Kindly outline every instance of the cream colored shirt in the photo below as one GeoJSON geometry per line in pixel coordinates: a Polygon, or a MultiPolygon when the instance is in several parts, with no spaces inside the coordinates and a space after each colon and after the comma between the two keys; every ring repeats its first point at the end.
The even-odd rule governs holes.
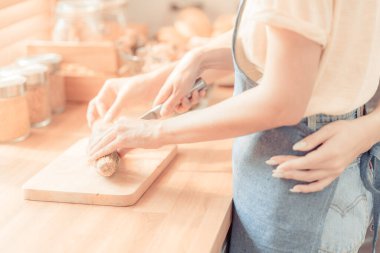
{"type": "Polygon", "coordinates": [[[266,25],[274,26],[291,30],[323,46],[323,53],[317,78],[312,95],[305,116],[320,113],[336,115],[346,113],[366,103],[374,94],[379,84],[380,68],[380,0],[247,0],[244,10],[238,36],[237,51],[237,57],[238,63],[242,69],[255,78],[255,67],[265,73],[266,43],[266,25]]]}

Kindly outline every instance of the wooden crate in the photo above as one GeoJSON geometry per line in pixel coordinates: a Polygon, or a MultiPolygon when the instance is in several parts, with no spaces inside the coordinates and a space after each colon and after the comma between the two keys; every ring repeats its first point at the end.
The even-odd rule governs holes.
{"type": "Polygon", "coordinates": [[[91,75],[81,75],[77,73],[64,73],[66,89],[66,96],[68,101],[83,102],[88,102],[96,95],[106,80],[117,75],[118,65],[118,58],[113,42],[63,42],[41,41],[31,41],[27,46],[27,51],[28,55],[32,55],[46,53],[55,53],[60,54],[63,58],[63,64],[75,64],[92,70],[95,73],[91,75]]]}
{"type": "Polygon", "coordinates": [[[30,41],[27,46],[27,54],[32,55],[44,53],[57,53],[63,57],[63,63],[77,64],[98,72],[111,75],[117,74],[118,66],[118,59],[115,47],[113,42],[63,42],[41,41],[30,41]]]}
{"type": "Polygon", "coordinates": [[[65,75],[67,96],[69,101],[88,101],[95,96],[103,84],[107,79],[115,76],[118,68],[118,64],[116,52],[112,42],[90,43],[54,43],[49,41],[51,32],[54,22],[53,12],[55,0],[0,0],[0,67],[13,63],[18,58],[28,55],[42,53],[54,52],[62,55],[65,63],[73,63],[84,66],[97,72],[93,76],[65,75]]]}

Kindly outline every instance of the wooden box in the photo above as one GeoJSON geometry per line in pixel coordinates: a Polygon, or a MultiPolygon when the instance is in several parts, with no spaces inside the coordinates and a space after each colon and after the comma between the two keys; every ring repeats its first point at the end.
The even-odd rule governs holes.
{"type": "Polygon", "coordinates": [[[65,79],[67,101],[87,102],[93,98],[98,92],[107,79],[117,76],[118,65],[118,58],[114,43],[110,42],[63,42],[41,41],[31,41],[27,46],[27,54],[32,55],[46,53],[55,53],[60,54],[63,58],[62,66],[73,66],[70,68],[75,70],[75,66],[82,69],[81,71],[67,71],[67,69],[61,73],[65,79]],[[83,69],[88,69],[90,73],[83,71],[83,69]]]}

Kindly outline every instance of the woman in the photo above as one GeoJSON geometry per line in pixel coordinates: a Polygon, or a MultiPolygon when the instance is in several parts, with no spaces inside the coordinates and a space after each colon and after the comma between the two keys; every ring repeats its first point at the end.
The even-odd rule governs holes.
{"type": "MultiPolygon", "coordinates": [[[[167,116],[176,111],[185,111],[204,94],[193,93],[191,101],[185,97],[196,79],[208,70],[235,70],[235,96],[208,108],[187,113],[177,117],[154,121],[134,120],[123,118],[116,121],[106,130],[98,143],[90,147],[90,158],[94,160],[115,150],[121,152],[125,149],[138,147],[153,148],[172,143],[184,143],[237,137],[233,150],[234,205],[230,252],[358,252],[371,217],[372,197],[361,182],[358,156],[380,140],[375,127],[379,127],[378,111],[356,120],[348,121],[363,116],[363,106],[376,92],[380,70],[380,48],[380,5],[379,1],[332,0],[310,1],[298,0],[266,1],[242,1],[233,36],[233,46],[226,42],[232,38],[227,34],[205,46],[191,51],[176,65],[163,68],[152,73],[128,79],[110,80],[89,105],[88,120],[90,124],[99,117],[109,122],[114,119],[121,108],[142,98],[151,99],[158,93],[154,103],[163,103],[162,115],[167,116]],[[316,170],[300,162],[315,156],[325,157],[326,149],[341,140],[335,129],[354,130],[358,125],[369,128],[365,132],[366,140],[360,141],[360,147],[341,156],[346,158],[340,165],[344,165],[345,170],[328,170],[329,163],[317,163],[316,170]],[[295,143],[319,129],[329,137],[316,151],[308,153],[315,145],[312,135],[304,142],[293,147],[295,143]],[[251,78],[257,69],[263,72],[263,77],[258,86],[251,78]],[[308,188],[298,181],[314,181],[308,188]],[[317,191],[309,194],[295,193],[317,191]],[[304,159],[294,157],[306,155],[304,159]]],[[[367,174],[367,159],[363,159],[363,179],[367,174]]],[[[345,138],[357,135],[356,131],[345,138]]]]}

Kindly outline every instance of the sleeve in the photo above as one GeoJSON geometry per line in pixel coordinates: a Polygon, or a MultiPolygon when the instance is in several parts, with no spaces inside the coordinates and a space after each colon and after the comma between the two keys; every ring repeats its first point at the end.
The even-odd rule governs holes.
{"type": "Polygon", "coordinates": [[[274,26],[290,30],[299,34],[325,47],[327,43],[331,27],[333,15],[333,0],[246,0],[250,2],[249,14],[247,12],[248,19],[252,19],[253,21],[262,23],[266,25],[274,26]]]}

